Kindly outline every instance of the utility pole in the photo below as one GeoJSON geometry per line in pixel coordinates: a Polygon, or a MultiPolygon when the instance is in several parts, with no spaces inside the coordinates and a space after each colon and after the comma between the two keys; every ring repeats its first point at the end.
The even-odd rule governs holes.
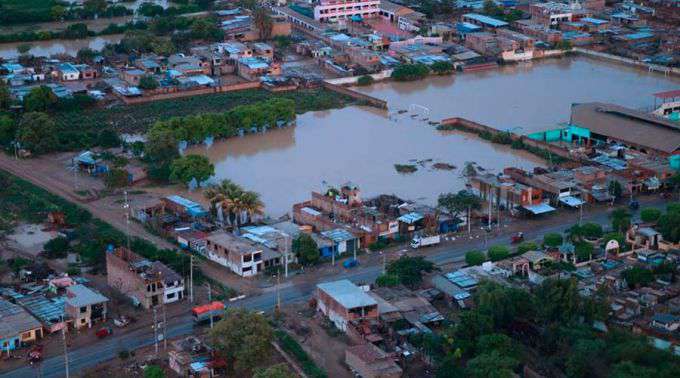
{"type": "Polygon", "coordinates": [[[65,377],[68,378],[70,377],[69,368],[69,362],[67,346],[66,337],[66,328],[65,325],[62,329],[62,336],[64,351],[65,372],[65,377]]]}
{"type": "Polygon", "coordinates": [[[157,321],[157,312],[156,307],[153,307],[153,320],[154,340],[154,347],[155,353],[157,356],[158,352],[158,334],[157,330],[158,326],[157,321]]]}
{"type": "Polygon", "coordinates": [[[162,332],[163,338],[163,349],[167,351],[167,339],[166,334],[167,328],[167,324],[166,311],[164,298],[162,303],[163,319],[163,334],[162,332]]]}
{"type": "Polygon", "coordinates": [[[488,194],[488,228],[489,232],[491,230],[492,216],[492,196],[491,189],[489,189],[488,194]]]}
{"type": "Polygon", "coordinates": [[[288,271],[289,255],[290,251],[289,244],[290,237],[287,233],[284,236],[284,252],[285,250],[284,257],[284,265],[285,263],[284,269],[285,273],[285,277],[288,278],[288,271]]]}
{"type": "Polygon", "coordinates": [[[193,289],[193,254],[191,254],[190,257],[190,274],[189,285],[190,302],[193,303],[194,303],[193,289]]]}
{"type": "MultiPolygon", "coordinates": [[[[210,305],[212,302],[211,290],[211,286],[209,282],[206,283],[208,290],[208,299],[210,305]]],[[[213,329],[213,314],[211,309],[210,314],[210,329],[213,329]]]]}
{"type": "Polygon", "coordinates": [[[382,256],[382,274],[385,275],[386,273],[386,254],[383,252],[381,252],[382,256]]]}
{"type": "Polygon", "coordinates": [[[279,285],[280,283],[280,274],[277,274],[276,279],[277,277],[276,296],[276,310],[277,312],[280,311],[281,302],[279,285]]]}
{"type": "Polygon", "coordinates": [[[129,232],[130,224],[130,217],[129,210],[130,206],[128,201],[128,197],[127,190],[125,190],[124,193],[124,203],[123,208],[125,209],[126,227],[127,249],[130,250],[130,230],[129,232]]]}
{"type": "Polygon", "coordinates": [[[467,218],[467,222],[468,234],[470,237],[471,233],[471,206],[468,206],[467,218]]]}

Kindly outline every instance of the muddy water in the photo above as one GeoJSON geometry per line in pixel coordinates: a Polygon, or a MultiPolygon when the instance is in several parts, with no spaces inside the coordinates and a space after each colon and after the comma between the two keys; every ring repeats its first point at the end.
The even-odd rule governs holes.
{"type": "Polygon", "coordinates": [[[456,116],[463,117],[504,130],[519,127],[526,133],[543,130],[569,120],[570,104],[595,101],[610,102],[637,109],[654,105],[653,92],[680,88],[680,77],[667,77],[658,73],[651,73],[621,65],[584,57],[547,60],[504,66],[497,70],[441,77],[434,77],[423,81],[404,83],[388,82],[375,84],[369,88],[362,87],[357,90],[388,101],[391,110],[417,108],[414,104],[429,108],[431,118],[438,119],[456,116]]]}
{"type": "Polygon", "coordinates": [[[438,132],[423,119],[439,120],[446,117],[460,116],[503,129],[522,127],[521,133],[542,130],[568,120],[570,104],[574,102],[595,101],[613,102],[636,108],[653,104],[652,92],[680,88],[680,80],[585,58],[555,60],[505,67],[495,71],[435,78],[413,83],[383,83],[359,90],[388,100],[390,110],[386,112],[370,108],[356,107],[304,114],[298,118],[297,127],[218,142],[207,150],[203,147],[195,147],[189,152],[206,154],[216,166],[216,180],[228,178],[262,195],[268,215],[278,216],[290,211],[291,204],[309,198],[310,190],[320,190],[325,182],[338,185],[350,180],[359,185],[367,196],[383,193],[393,193],[404,198],[433,204],[440,193],[464,188],[465,181],[460,172],[466,161],[473,161],[490,171],[497,172],[509,165],[528,167],[545,164],[534,156],[493,145],[467,134],[438,132]],[[458,168],[453,171],[435,170],[429,162],[412,174],[398,174],[393,164],[414,164],[413,159],[454,164],[458,168]],[[399,109],[407,109],[407,113],[399,114],[399,109]]]}
{"type": "Polygon", "coordinates": [[[413,118],[408,114],[388,116],[387,112],[365,107],[349,107],[339,110],[306,113],[298,118],[296,127],[272,131],[262,134],[230,139],[215,144],[208,150],[203,146],[192,148],[189,153],[206,154],[215,165],[217,180],[228,178],[251,190],[261,193],[268,215],[279,216],[289,211],[292,204],[309,198],[311,190],[322,190],[323,183],[340,184],[350,181],[360,186],[366,196],[392,192],[403,198],[433,203],[440,193],[464,188],[465,179],[460,175],[465,162],[473,160],[486,169],[496,172],[506,165],[517,165],[527,168],[543,164],[540,160],[528,154],[517,154],[509,149],[492,145],[467,134],[437,131],[420,117],[413,118]],[[398,174],[393,164],[416,164],[419,170],[412,174],[398,174]],[[458,168],[451,171],[433,169],[432,164],[437,162],[453,164],[458,168]],[[419,164],[416,160],[433,160],[419,164]]]}
{"type": "Polygon", "coordinates": [[[52,55],[65,54],[72,56],[76,56],[77,52],[81,49],[87,47],[97,51],[102,49],[107,43],[118,43],[123,35],[119,34],[117,35],[111,35],[75,40],[55,40],[45,41],[23,42],[0,44],[0,58],[8,59],[15,58],[19,56],[17,49],[18,45],[28,44],[32,47],[29,53],[35,56],[39,56],[48,57],[52,55]]]}

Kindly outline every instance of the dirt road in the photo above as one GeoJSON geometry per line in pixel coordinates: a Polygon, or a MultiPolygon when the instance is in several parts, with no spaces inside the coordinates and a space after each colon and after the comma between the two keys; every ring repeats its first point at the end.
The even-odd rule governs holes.
{"type": "MultiPolygon", "coordinates": [[[[86,209],[95,217],[100,219],[125,232],[127,226],[122,207],[119,211],[113,211],[108,207],[96,201],[92,201],[76,192],[75,188],[79,187],[92,186],[92,178],[79,176],[74,179],[74,185],[70,185],[64,182],[63,178],[64,172],[55,173],[53,166],[46,166],[39,160],[16,160],[6,154],[0,154],[0,169],[4,170],[67,200],[73,202],[86,209]]],[[[163,239],[149,233],[141,225],[130,221],[129,230],[131,236],[148,240],[161,248],[176,249],[174,245],[163,239]]],[[[102,184],[98,182],[93,184],[102,190],[102,184]]]]}

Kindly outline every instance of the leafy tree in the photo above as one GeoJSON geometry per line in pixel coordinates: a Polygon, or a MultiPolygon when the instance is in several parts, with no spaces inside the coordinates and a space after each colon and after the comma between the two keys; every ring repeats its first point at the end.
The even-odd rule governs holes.
{"type": "Polygon", "coordinates": [[[83,4],[83,6],[87,12],[94,14],[103,14],[106,9],[108,5],[106,1],[107,0],[85,0],[83,4]]]}
{"type": "Polygon", "coordinates": [[[398,259],[389,263],[387,267],[387,274],[397,276],[400,283],[410,287],[417,287],[422,281],[422,276],[423,272],[430,272],[435,269],[434,264],[420,256],[416,257],[407,256],[403,256],[398,259]]]}
{"type": "Polygon", "coordinates": [[[214,165],[210,163],[207,157],[200,155],[188,155],[174,160],[171,166],[170,180],[186,184],[188,184],[191,180],[195,178],[197,182],[202,182],[206,180],[214,174],[214,165]]]}
{"type": "Polygon", "coordinates": [[[552,248],[556,248],[560,246],[563,242],[563,238],[561,234],[557,233],[548,233],[544,235],[543,240],[543,244],[547,247],[552,248]]]}
{"type": "Polygon", "coordinates": [[[486,256],[484,252],[482,251],[477,250],[474,250],[466,252],[465,256],[465,260],[466,264],[471,266],[480,265],[486,261],[486,256]]]}
{"type": "Polygon", "coordinates": [[[14,140],[16,132],[16,125],[14,120],[10,116],[4,115],[0,115],[0,144],[5,145],[9,144],[10,142],[14,140]]]}
{"type": "Polygon", "coordinates": [[[146,2],[141,4],[137,10],[137,12],[143,16],[148,17],[153,17],[158,16],[163,14],[164,10],[162,6],[150,2],[146,2]]]}
{"type": "Polygon", "coordinates": [[[64,237],[60,236],[50,240],[43,246],[43,248],[48,258],[53,259],[63,258],[67,256],[67,254],[69,247],[69,241],[64,237]]]}
{"type": "Polygon", "coordinates": [[[620,198],[623,192],[623,190],[622,186],[620,182],[615,180],[613,180],[609,182],[608,187],[608,191],[611,196],[615,198],[613,199],[616,200],[620,198]]]}
{"type": "Polygon", "coordinates": [[[145,75],[140,78],[139,84],[139,88],[146,90],[153,90],[157,88],[158,88],[159,84],[157,80],[152,76],[150,75],[145,75]]]}
{"type": "Polygon", "coordinates": [[[364,76],[360,76],[357,81],[357,85],[362,86],[368,86],[374,83],[374,80],[372,76],[368,75],[362,75],[364,76]]]}
{"type": "Polygon", "coordinates": [[[21,55],[25,55],[26,54],[31,50],[32,46],[31,44],[25,43],[21,43],[23,44],[19,44],[16,48],[17,52],[21,55]]]}
{"type": "Polygon", "coordinates": [[[437,61],[430,66],[430,69],[435,73],[441,75],[446,74],[450,74],[453,70],[453,65],[451,62],[445,61],[437,61]]]}
{"type": "Polygon", "coordinates": [[[507,327],[516,317],[521,316],[529,317],[532,311],[529,306],[530,300],[530,296],[526,292],[519,289],[509,288],[503,286],[492,282],[484,282],[478,287],[475,299],[479,312],[488,316],[493,320],[494,328],[499,329],[507,327]]]}
{"type": "Polygon", "coordinates": [[[536,288],[534,298],[535,303],[533,307],[537,312],[537,319],[543,324],[557,323],[558,324],[569,324],[578,316],[581,303],[576,280],[575,279],[563,280],[556,280],[550,279],[545,281],[536,288]]]}
{"type": "Polygon", "coordinates": [[[585,237],[591,239],[596,239],[601,237],[603,233],[602,226],[596,223],[586,223],[580,226],[580,228],[581,234],[585,237]]]}
{"type": "Polygon", "coordinates": [[[597,361],[594,357],[602,353],[606,346],[604,341],[600,340],[594,340],[580,339],[575,344],[566,363],[566,370],[567,376],[577,378],[590,376],[594,366],[597,361]]]}
{"type": "Polygon", "coordinates": [[[478,339],[476,349],[479,353],[483,353],[493,351],[497,351],[500,355],[509,356],[515,358],[519,358],[518,348],[510,337],[504,334],[498,333],[491,334],[483,335],[478,339]]]}
{"type": "Polygon", "coordinates": [[[57,97],[49,87],[42,85],[42,86],[34,88],[23,98],[24,108],[29,112],[44,112],[49,110],[57,103],[58,99],[57,97]]]}
{"type": "Polygon", "coordinates": [[[298,377],[290,371],[285,363],[280,363],[265,369],[261,368],[256,369],[254,373],[253,378],[293,378],[298,377]]]}
{"type": "Polygon", "coordinates": [[[494,320],[491,315],[484,314],[477,310],[472,310],[461,313],[459,323],[456,325],[455,334],[458,339],[464,347],[463,349],[470,352],[475,348],[477,341],[482,335],[489,334],[494,332],[494,320]]]}
{"type": "Polygon", "coordinates": [[[19,123],[17,133],[17,139],[21,147],[30,151],[35,154],[47,153],[56,149],[58,142],[56,135],[56,127],[54,122],[47,114],[39,112],[28,112],[23,115],[19,123]]]}
{"type": "Polygon", "coordinates": [[[400,283],[399,277],[395,275],[391,274],[382,274],[376,278],[375,284],[379,287],[391,287],[398,286],[400,283]]]}
{"type": "Polygon", "coordinates": [[[658,376],[655,369],[642,366],[630,361],[624,361],[618,363],[614,365],[609,376],[611,378],[634,378],[651,377],[658,376]]]}
{"type": "Polygon", "coordinates": [[[292,241],[292,252],[297,256],[300,263],[304,265],[314,265],[319,262],[320,256],[317,243],[309,234],[305,233],[300,233],[300,235],[292,241]]]}
{"type": "Polygon", "coordinates": [[[642,209],[640,213],[640,217],[642,221],[647,223],[651,223],[655,222],[661,217],[662,213],[659,209],[653,208],[644,208],[646,209],[642,209]]]}
{"type": "Polygon", "coordinates": [[[673,207],[669,207],[667,213],[663,215],[658,219],[657,224],[657,229],[662,235],[664,239],[671,242],[676,243],[680,241],[680,211],[678,211],[673,207]]]}
{"type": "Polygon", "coordinates": [[[157,365],[147,365],[144,369],[144,378],[164,378],[166,377],[165,373],[161,367],[157,365]]]}
{"type": "Polygon", "coordinates": [[[264,7],[257,7],[253,13],[253,22],[258,31],[259,39],[262,40],[267,40],[271,38],[272,31],[273,27],[273,22],[269,13],[268,9],[264,7]]]}
{"type": "Polygon", "coordinates": [[[645,286],[654,281],[654,276],[653,272],[649,269],[637,266],[635,266],[622,272],[621,274],[628,284],[629,288],[633,289],[640,286],[645,286]]]}
{"type": "Polygon", "coordinates": [[[429,74],[430,70],[427,65],[421,64],[402,64],[393,69],[391,76],[395,81],[411,81],[425,78],[429,74]]]}
{"type": "Polygon", "coordinates": [[[481,199],[477,196],[470,192],[465,190],[462,190],[457,193],[449,193],[441,194],[438,198],[438,207],[443,209],[454,217],[458,217],[459,214],[470,209],[474,210],[481,208],[481,199]]]}
{"type": "Polygon", "coordinates": [[[123,188],[129,185],[129,174],[126,170],[118,168],[113,168],[106,174],[104,178],[104,182],[107,188],[112,189],[123,188]]]}
{"type": "Polygon", "coordinates": [[[614,210],[610,215],[611,220],[613,229],[619,232],[625,232],[628,228],[630,224],[630,219],[631,217],[629,212],[623,208],[619,208],[614,210]]]}
{"type": "Polygon", "coordinates": [[[540,246],[537,244],[533,242],[522,242],[517,248],[517,252],[518,254],[522,254],[529,251],[536,251],[540,250],[540,246]]]}
{"type": "Polygon", "coordinates": [[[488,249],[487,254],[490,260],[494,262],[502,260],[506,258],[510,255],[510,250],[507,246],[499,245],[495,245],[497,246],[492,246],[488,249]]]}
{"type": "Polygon", "coordinates": [[[80,39],[88,37],[89,31],[87,25],[83,23],[76,23],[68,26],[62,33],[63,38],[68,39],[80,39]]]}
{"type": "Polygon", "coordinates": [[[0,111],[8,109],[12,102],[11,95],[11,93],[9,87],[4,81],[0,81],[0,111]]]}
{"type": "Polygon", "coordinates": [[[513,370],[519,365],[519,361],[514,358],[500,354],[498,351],[490,351],[492,352],[479,354],[468,362],[467,367],[467,373],[470,378],[510,378],[515,376],[515,375],[513,370]]]}
{"type": "Polygon", "coordinates": [[[210,18],[201,18],[193,21],[190,34],[192,38],[196,39],[200,39],[210,41],[219,41],[224,38],[224,34],[223,30],[218,27],[216,22],[210,18]]]}
{"type": "Polygon", "coordinates": [[[222,320],[216,324],[210,334],[214,347],[219,354],[227,360],[227,366],[231,366],[236,373],[246,373],[261,363],[263,356],[268,356],[271,351],[271,342],[273,338],[273,331],[266,319],[262,316],[244,309],[229,309],[222,320]]]}
{"type": "Polygon", "coordinates": [[[50,10],[50,16],[52,20],[59,21],[65,16],[66,12],[66,8],[64,6],[58,5],[54,5],[50,10]]]}
{"type": "Polygon", "coordinates": [[[77,54],[77,58],[80,62],[85,63],[91,64],[94,60],[94,59],[97,55],[97,53],[93,50],[88,47],[87,47],[79,50],[78,50],[77,54]]]}

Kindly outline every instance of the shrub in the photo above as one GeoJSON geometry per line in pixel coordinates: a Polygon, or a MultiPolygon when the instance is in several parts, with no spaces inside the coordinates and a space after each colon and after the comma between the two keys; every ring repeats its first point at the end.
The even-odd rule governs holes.
{"type": "Polygon", "coordinates": [[[396,171],[399,173],[403,173],[408,174],[413,173],[417,171],[417,167],[415,165],[403,164],[395,164],[394,166],[396,171]]]}
{"type": "Polygon", "coordinates": [[[107,188],[112,189],[122,188],[128,186],[129,182],[129,174],[126,170],[118,168],[113,168],[106,174],[104,178],[104,182],[107,188]]]}
{"type": "Polygon", "coordinates": [[[517,248],[517,253],[520,254],[530,251],[535,251],[540,249],[538,245],[536,243],[532,242],[522,242],[517,248]]]}
{"type": "Polygon", "coordinates": [[[383,274],[378,277],[377,277],[375,282],[377,286],[382,287],[391,287],[399,285],[400,281],[398,276],[391,274],[383,274]]]}
{"type": "Polygon", "coordinates": [[[498,261],[502,260],[506,258],[510,255],[510,249],[506,246],[501,245],[497,245],[489,248],[487,252],[488,257],[492,261],[498,261]]]}
{"type": "Polygon", "coordinates": [[[452,63],[447,61],[440,61],[433,63],[430,68],[435,73],[440,75],[449,74],[453,72],[454,67],[452,63]]]}
{"type": "Polygon", "coordinates": [[[364,75],[360,77],[359,77],[357,81],[357,85],[362,86],[366,86],[370,85],[374,83],[374,80],[372,76],[368,75],[364,75]]]}
{"type": "Polygon", "coordinates": [[[410,81],[422,79],[426,77],[429,74],[430,70],[426,65],[422,64],[401,64],[394,69],[391,76],[394,80],[399,81],[410,81]]]}
{"type": "Polygon", "coordinates": [[[643,222],[651,223],[655,222],[661,217],[662,213],[659,209],[653,208],[644,208],[646,209],[642,209],[640,213],[640,217],[643,222]]]}
{"type": "Polygon", "coordinates": [[[311,378],[326,378],[327,374],[323,370],[319,368],[294,338],[293,338],[285,332],[281,330],[276,330],[275,334],[279,342],[282,349],[293,356],[300,364],[303,371],[311,378]]]}
{"type": "Polygon", "coordinates": [[[546,247],[555,248],[560,246],[563,242],[563,238],[561,234],[557,233],[548,233],[546,234],[545,234],[543,239],[543,243],[546,247]]]}
{"type": "Polygon", "coordinates": [[[62,258],[66,257],[69,247],[69,240],[62,236],[49,240],[44,246],[44,250],[48,258],[53,259],[62,258]]]}
{"type": "Polygon", "coordinates": [[[468,251],[465,255],[465,260],[466,264],[472,266],[476,265],[480,265],[486,261],[487,259],[485,254],[483,251],[475,250],[471,250],[473,251],[468,251]]]}
{"type": "Polygon", "coordinates": [[[592,239],[596,239],[601,237],[603,233],[602,226],[596,223],[586,223],[579,227],[581,228],[580,229],[581,235],[582,235],[587,238],[592,239]]]}

